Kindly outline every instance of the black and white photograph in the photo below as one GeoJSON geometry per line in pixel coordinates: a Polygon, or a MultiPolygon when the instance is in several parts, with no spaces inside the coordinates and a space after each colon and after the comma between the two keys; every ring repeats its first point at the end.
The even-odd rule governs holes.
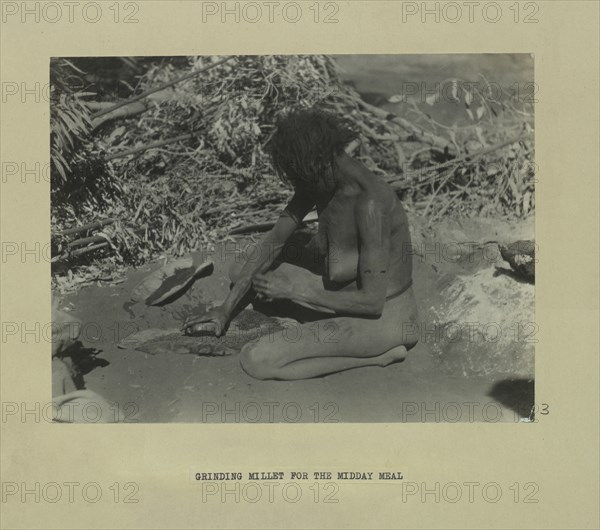
{"type": "Polygon", "coordinates": [[[595,530],[599,529],[600,219],[600,3],[583,0],[448,1],[444,0],[239,0],[0,0],[0,287],[1,529],[427,529],[595,530]]]}
{"type": "Polygon", "coordinates": [[[548,413],[549,405],[534,399],[537,328],[535,316],[536,211],[535,110],[538,94],[532,53],[472,53],[466,54],[330,55],[60,56],[50,58],[50,135],[52,342],[52,394],[54,422],[66,423],[528,423],[548,413]]]}

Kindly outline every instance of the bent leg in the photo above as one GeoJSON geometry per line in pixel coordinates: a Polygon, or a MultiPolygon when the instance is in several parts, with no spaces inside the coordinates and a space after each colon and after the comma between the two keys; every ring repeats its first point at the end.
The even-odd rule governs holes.
{"type": "Polygon", "coordinates": [[[308,379],[327,375],[361,367],[374,366],[384,367],[390,364],[404,360],[408,349],[404,346],[397,346],[382,354],[369,357],[317,357],[301,359],[295,362],[280,366],[275,363],[273,358],[263,358],[261,354],[255,350],[242,351],[241,365],[245,372],[256,379],[267,380],[293,380],[308,379]]]}
{"type": "Polygon", "coordinates": [[[245,345],[241,353],[241,366],[251,376],[260,379],[294,380],[316,377],[363,366],[384,366],[403,360],[407,352],[415,343],[414,337],[406,333],[407,329],[414,329],[414,308],[411,307],[409,296],[402,296],[387,303],[382,316],[378,319],[369,319],[346,317],[333,318],[289,327],[280,332],[262,337],[258,342],[245,345]]]}

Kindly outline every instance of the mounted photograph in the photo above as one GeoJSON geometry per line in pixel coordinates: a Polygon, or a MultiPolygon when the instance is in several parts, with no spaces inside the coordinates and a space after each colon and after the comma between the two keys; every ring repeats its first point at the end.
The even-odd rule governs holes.
{"type": "Polygon", "coordinates": [[[537,91],[533,54],[492,54],[55,57],[50,60],[50,122],[52,345],[52,420],[62,423],[397,423],[528,423],[548,411],[534,400],[536,326],[535,319],[535,107],[537,91]]]}

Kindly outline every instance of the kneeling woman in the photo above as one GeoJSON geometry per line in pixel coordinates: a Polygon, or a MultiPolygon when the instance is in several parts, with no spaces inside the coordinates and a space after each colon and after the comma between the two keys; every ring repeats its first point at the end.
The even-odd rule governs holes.
{"type": "Polygon", "coordinates": [[[280,177],[293,186],[295,193],[273,228],[263,239],[253,254],[259,257],[233,267],[230,273],[233,284],[230,294],[223,304],[187,326],[186,333],[193,334],[213,330],[218,336],[223,333],[236,307],[254,293],[259,300],[275,301],[310,310],[314,321],[301,324],[292,331],[270,334],[244,347],[241,353],[241,367],[254,378],[287,380],[311,378],[363,366],[385,366],[404,359],[408,350],[416,343],[417,310],[412,287],[412,261],[409,229],[404,209],[387,183],[344,152],[355,136],[337,116],[318,110],[302,110],[291,113],[281,120],[269,144],[273,164],[280,177]],[[315,206],[319,217],[318,234],[303,247],[293,246],[293,235],[305,216],[315,206]]]}

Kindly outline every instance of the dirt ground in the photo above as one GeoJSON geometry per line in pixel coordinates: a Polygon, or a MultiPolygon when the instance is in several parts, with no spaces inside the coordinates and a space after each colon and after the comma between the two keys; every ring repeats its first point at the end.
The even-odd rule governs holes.
{"type": "Polygon", "coordinates": [[[121,406],[128,421],[230,423],[267,422],[416,422],[521,421],[529,416],[533,400],[533,335],[519,331],[519,322],[533,322],[534,287],[513,277],[491,244],[481,245],[487,241],[513,241],[533,237],[533,224],[489,220],[445,221],[443,225],[428,230],[418,219],[413,219],[414,279],[421,317],[420,341],[403,362],[384,368],[368,367],[312,380],[287,382],[253,380],[241,370],[237,354],[219,357],[172,353],[149,354],[129,348],[121,349],[117,345],[134,332],[150,328],[168,329],[181,326],[184,319],[225,298],[229,287],[227,269],[236,256],[231,248],[220,247],[212,256],[216,267],[211,277],[199,279],[185,295],[164,307],[150,307],[130,301],[131,290],[161,263],[130,271],[121,284],[89,286],[63,298],[60,307],[82,320],[82,347],[73,354],[88,388],[121,406]],[[470,335],[456,332],[469,322],[470,335]],[[472,324],[479,314],[480,322],[472,324]]]}

